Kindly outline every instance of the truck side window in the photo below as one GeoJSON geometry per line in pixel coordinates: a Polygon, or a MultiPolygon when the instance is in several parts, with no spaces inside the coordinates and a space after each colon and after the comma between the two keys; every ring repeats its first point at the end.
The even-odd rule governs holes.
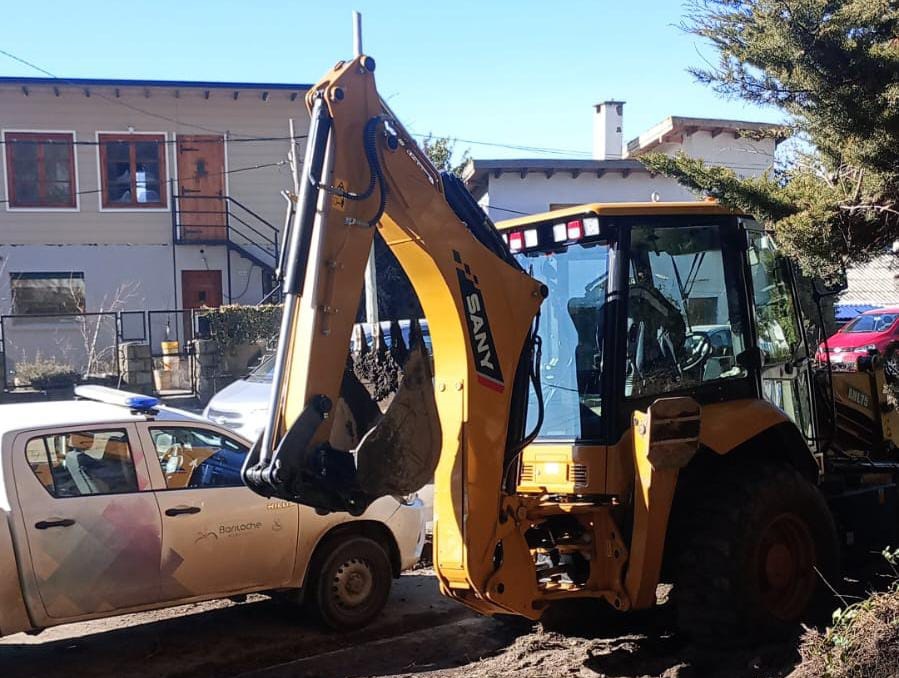
{"type": "Polygon", "coordinates": [[[248,450],[246,447],[209,429],[186,427],[152,427],[150,433],[166,482],[166,489],[202,488],[207,487],[234,487],[243,486],[240,470],[248,450]]]}
{"type": "Polygon", "coordinates": [[[86,430],[54,434],[32,438],[27,442],[25,451],[27,462],[37,478],[49,493],[55,497],[67,497],[134,492],[139,490],[132,456],[127,434],[124,430],[86,430]]]}

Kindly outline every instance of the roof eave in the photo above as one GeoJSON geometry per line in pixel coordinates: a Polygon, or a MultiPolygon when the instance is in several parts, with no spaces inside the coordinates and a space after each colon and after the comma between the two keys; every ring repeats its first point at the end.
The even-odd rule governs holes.
{"type": "Polygon", "coordinates": [[[34,77],[0,76],[0,85],[19,85],[57,87],[71,87],[80,88],[92,86],[96,87],[173,88],[195,89],[260,90],[303,91],[311,89],[314,85],[298,83],[261,83],[239,82],[160,80],[115,79],[89,78],[50,78],[34,77]]]}

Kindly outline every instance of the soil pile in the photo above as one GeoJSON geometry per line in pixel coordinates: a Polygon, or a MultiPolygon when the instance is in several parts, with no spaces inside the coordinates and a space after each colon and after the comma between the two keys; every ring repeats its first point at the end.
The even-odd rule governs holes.
{"type": "Polygon", "coordinates": [[[899,589],[895,585],[892,590],[882,593],[876,593],[862,602],[835,613],[834,625],[823,632],[811,630],[806,633],[800,648],[802,662],[790,678],[899,678],[899,589]]]}
{"type": "Polygon", "coordinates": [[[628,629],[610,629],[601,636],[567,635],[543,630],[539,625],[523,633],[507,646],[492,655],[455,668],[419,673],[397,673],[397,678],[534,678],[744,678],[777,678],[787,675],[797,663],[796,641],[772,644],[736,650],[722,650],[695,646],[681,638],[674,632],[645,618],[628,629]]]}

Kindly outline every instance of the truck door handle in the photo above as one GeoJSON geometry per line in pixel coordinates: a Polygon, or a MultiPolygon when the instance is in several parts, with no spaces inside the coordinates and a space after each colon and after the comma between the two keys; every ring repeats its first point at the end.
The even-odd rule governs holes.
{"type": "Polygon", "coordinates": [[[187,507],[177,507],[166,509],[165,514],[168,516],[175,516],[185,514],[197,514],[202,510],[196,506],[189,506],[187,507]]]}
{"type": "Polygon", "coordinates": [[[74,525],[76,521],[75,520],[66,518],[67,519],[57,519],[37,521],[34,528],[43,530],[54,527],[68,527],[74,525]]]}

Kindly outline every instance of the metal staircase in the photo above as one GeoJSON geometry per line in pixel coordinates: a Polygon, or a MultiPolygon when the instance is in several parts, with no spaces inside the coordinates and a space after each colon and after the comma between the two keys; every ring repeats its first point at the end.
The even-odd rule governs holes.
{"type": "MultiPolygon", "coordinates": [[[[175,193],[173,184],[171,207],[173,237],[175,245],[225,245],[229,252],[234,252],[261,268],[265,282],[271,283],[280,256],[280,234],[279,230],[253,210],[231,196],[212,196],[189,193],[185,195],[175,193]]],[[[272,286],[264,284],[264,293],[272,286]]]]}

